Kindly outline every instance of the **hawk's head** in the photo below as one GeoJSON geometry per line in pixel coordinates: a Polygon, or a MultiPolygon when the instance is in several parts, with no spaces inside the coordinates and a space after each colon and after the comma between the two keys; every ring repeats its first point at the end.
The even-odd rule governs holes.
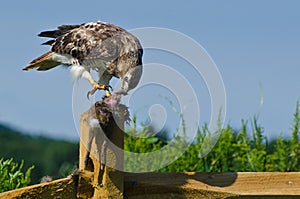
{"type": "Polygon", "coordinates": [[[126,68],[128,68],[127,72],[125,73],[123,77],[120,77],[122,84],[122,88],[126,93],[130,90],[135,88],[139,82],[140,79],[142,74],[142,67],[143,69],[142,62],[142,56],[143,52],[142,49],[140,49],[132,55],[132,52],[131,53],[130,52],[131,56],[128,57],[121,62],[118,64],[121,64],[121,67],[126,68]]]}
{"type": "Polygon", "coordinates": [[[130,69],[129,70],[124,76],[125,77],[121,78],[122,84],[122,88],[126,93],[130,90],[135,88],[137,85],[141,77],[142,73],[142,65],[138,65],[130,69]]]}

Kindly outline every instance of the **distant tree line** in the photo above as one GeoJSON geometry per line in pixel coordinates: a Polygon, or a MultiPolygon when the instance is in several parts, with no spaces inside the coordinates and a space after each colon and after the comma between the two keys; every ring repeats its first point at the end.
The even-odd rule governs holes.
{"type": "Polygon", "coordinates": [[[0,159],[3,158],[4,160],[13,158],[13,161],[17,163],[24,161],[24,165],[22,169],[24,172],[34,164],[34,168],[31,172],[31,184],[35,184],[40,182],[43,176],[51,176],[54,180],[68,175],[76,168],[78,164],[79,148],[79,144],[66,141],[52,139],[41,136],[33,136],[24,134],[19,132],[19,131],[5,125],[0,125],[0,159]]]}

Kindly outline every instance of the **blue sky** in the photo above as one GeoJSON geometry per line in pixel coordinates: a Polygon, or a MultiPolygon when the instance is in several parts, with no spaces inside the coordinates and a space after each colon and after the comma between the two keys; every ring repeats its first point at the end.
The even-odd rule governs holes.
{"type": "MultiPolygon", "coordinates": [[[[0,121],[33,133],[43,133],[47,135],[70,139],[78,139],[72,116],[72,82],[68,71],[62,68],[58,68],[44,73],[33,71],[25,72],[21,70],[29,61],[48,50],[48,47],[39,45],[46,40],[36,37],[40,31],[52,29],[61,24],[78,24],[86,22],[100,20],[116,24],[126,29],[145,27],[160,27],[169,28],[184,33],[198,42],[206,49],[218,67],[225,85],[227,97],[227,108],[226,121],[239,128],[241,118],[249,119],[259,112],[261,94],[264,98],[264,103],[260,112],[259,121],[263,125],[268,136],[289,132],[295,105],[300,96],[300,82],[299,78],[300,68],[300,28],[299,24],[300,14],[299,9],[300,1],[237,1],[188,1],[189,3],[170,1],[86,1],[60,1],[54,0],[48,3],[40,1],[12,1],[3,2],[0,9],[0,16],[2,20],[0,33],[1,39],[0,55],[2,63],[0,75],[0,121]]],[[[144,62],[158,61],[150,53],[144,55],[144,62]]]]}

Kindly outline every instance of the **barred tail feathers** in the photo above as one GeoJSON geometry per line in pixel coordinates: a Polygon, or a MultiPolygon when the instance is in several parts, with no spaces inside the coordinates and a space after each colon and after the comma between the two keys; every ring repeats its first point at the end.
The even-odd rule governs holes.
{"type": "Polygon", "coordinates": [[[35,59],[28,64],[29,65],[22,69],[28,71],[29,70],[33,69],[42,70],[40,71],[48,70],[57,66],[61,64],[61,63],[56,61],[52,59],[52,57],[55,53],[50,51],[46,53],[35,59]]]}

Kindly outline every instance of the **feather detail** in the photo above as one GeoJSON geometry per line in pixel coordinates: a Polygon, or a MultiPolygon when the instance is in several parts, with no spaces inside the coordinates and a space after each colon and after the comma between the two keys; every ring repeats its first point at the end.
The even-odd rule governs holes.
{"type": "Polygon", "coordinates": [[[69,31],[74,29],[80,27],[80,25],[62,25],[58,27],[57,26],[57,30],[45,31],[42,32],[38,34],[39,37],[43,37],[56,38],[64,34],[69,31]]]}
{"type": "Polygon", "coordinates": [[[55,40],[50,40],[41,44],[42,45],[48,45],[52,46],[55,42],[55,40]]]}
{"type": "Polygon", "coordinates": [[[29,70],[33,69],[42,70],[48,70],[57,66],[61,64],[60,62],[53,60],[53,58],[52,58],[55,53],[50,51],[46,53],[35,59],[28,64],[29,65],[22,69],[25,70],[29,70]]]}

